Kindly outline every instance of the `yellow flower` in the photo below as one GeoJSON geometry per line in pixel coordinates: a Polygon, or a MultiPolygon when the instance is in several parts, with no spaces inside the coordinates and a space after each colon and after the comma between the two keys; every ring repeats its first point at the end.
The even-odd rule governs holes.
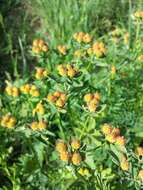
{"type": "Polygon", "coordinates": [[[87,43],[91,42],[92,38],[88,33],[80,32],[76,33],[73,35],[73,37],[77,42],[81,43],[82,42],[87,43]]]}
{"type": "Polygon", "coordinates": [[[38,97],[40,95],[39,91],[35,85],[31,85],[29,93],[31,93],[29,94],[35,97],[38,97]]]}
{"type": "Polygon", "coordinates": [[[88,48],[87,51],[88,55],[92,55],[93,53],[93,49],[92,48],[88,48]]]}
{"type": "Polygon", "coordinates": [[[58,140],[56,143],[56,149],[59,153],[64,152],[66,152],[67,148],[67,146],[64,142],[63,140],[58,140]]]}
{"type": "Polygon", "coordinates": [[[38,124],[38,129],[41,130],[46,129],[47,125],[46,122],[42,121],[41,120],[38,124]]]}
{"type": "MultiPolygon", "coordinates": [[[[112,135],[113,133],[116,137],[120,135],[120,129],[118,128],[113,128],[112,131],[112,135]]],[[[120,138],[120,140],[121,140],[121,139],[120,138]]]]}
{"type": "Polygon", "coordinates": [[[67,69],[63,66],[65,65],[58,65],[57,69],[60,75],[62,76],[66,76],[67,74],[67,69]]]}
{"type": "Polygon", "coordinates": [[[114,75],[116,74],[116,67],[113,65],[111,68],[111,74],[114,75]]]}
{"type": "Polygon", "coordinates": [[[106,140],[111,143],[115,143],[116,139],[116,135],[115,135],[111,133],[112,134],[108,134],[106,137],[106,140]]]}
{"type": "Polygon", "coordinates": [[[102,127],[102,131],[104,135],[108,135],[111,134],[112,130],[112,128],[110,124],[106,124],[106,122],[102,127]]]}
{"type": "Polygon", "coordinates": [[[128,171],[130,166],[128,161],[126,160],[122,160],[120,164],[121,169],[124,171],[128,171]]]}
{"type": "Polygon", "coordinates": [[[32,122],[30,128],[31,126],[31,129],[35,131],[36,130],[38,129],[38,122],[32,122]]]}
{"type": "Polygon", "coordinates": [[[44,115],[45,111],[44,106],[43,107],[42,103],[39,103],[35,106],[37,107],[33,110],[33,115],[35,115],[35,113],[41,113],[39,114],[44,115]]]}
{"type": "Polygon", "coordinates": [[[53,103],[58,107],[62,108],[65,104],[66,98],[66,94],[65,94],[61,92],[58,91],[54,92],[54,93],[47,96],[47,100],[51,103],[53,103]]]}
{"type": "Polygon", "coordinates": [[[134,14],[135,17],[138,18],[143,18],[143,11],[136,11],[134,14]]]}
{"type": "Polygon", "coordinates": [[[66,102],[61,99],[58,99],[56,102],[56,106],[57,106],[62,108],[64,105],[65,103],[66,102]]]}
{"type": "Polygon", "coordinates": [[[21,85],[20,89],[22,93],[27,94],[30,92],[30,88],[31,88],[30,84],[26,84],[22,86],[21,85]]]}
{"type": "Polygon", "coordinates": [[[90,174],[88,169],[86,167],[84,170],[84,175],[89,175],[90,174]]]}
{"type": "Polygon", "coordinates": [[[68,162],[70,158],[70,154],[66,151],[65,152],[61,152],[60,155],[60,159],[63,161],[68,162]]]}
{"type": "Polygon", "coordinates": [[[6,115],[2,117],[1,121],[1,125],[4,127],[9,128],[13,128],[15,126],[16,122],[16,118],[10,115],[6,115]]]}
{"type": "Polygon", "coordinates": [[[48,72],[43,68],[38,67],[37,69],[36,67],[36,71],[35,78],[38,79],[42,79],[47,76],[48,72]]]}
{"type": "Polygon", "coordinates": [[[138,173],[138,179],[139,177],[142,181],[143,179],[143,170],[140,170],[138,173]]]}
{"type": "Polygon", "coordinates": [[[84,101],[88,103],[89,102],[93,99],[93,96],[90,92],[88,95],[87,93],[84,97],[84,101]]]}
{"type": "Polygon", "coordinates": [[[19,89],[16,87],[11,86],[7,86],[5,90],[8,95],[11,96],[15,97],[19,96],[19,89]]]}
{"type": "Polygon", "coordinates": [[[42,52],[47,52],[48,51],[48,47],[44,41],[45,40],[39,39],[35,39],[33,42],[32,49],[33,53],[38,54],[42,52]]]}
{"type": "Polygon", "coordinates": [[[81,144],[80,145],[80,140],[76,139],[73,139],[71,143],[71,147],[76,150],[80,148],[81,144]]]}
{"type": "Polygon", "coordinates": [[[44,121],[39,121],[41,122],[32,122],[30,127],[32,127],[30,128],[34,131],[37,130],[41,130],[45,129],[47,125],[44,121]]]}
{"type": "Polygon", "coordinates": [[[82,159],[80,154],[78,153],[73,153],[72,158],[72,163],[75,165],[79,165],[81,163],[82,159]]]}
{"type": "Polygon", "coordinates": [[[83,36],[83,42],[86,43],[87,43],[91,42],[92,38],[91,37],[88,33],[84,33],[86,34],[83,36]]]}
{"type": "Polygon", "coordinates": [[[57,48],[60,53],[64,55],[65,55],[67,50],[66,46],[62,45],[59,45],[57,48]]]}
{"type": "Polygon", "coordinates": [[[52,103],[55,102],[56,98],[54,95],[51,94],[50,93],[47,97],[48,102],[52,103]]]}
{"type": "Polygon", "coordinates": [[[97,42],[95,43],[94,43],[92,47],[93,51],[93,52],[97,57],[101,57],[106,54],[106,50],[105,46],[103,42],[97,42]]]}
{"type": "Polygon", "coordinates": [[[142,61],[143,63],[143,55],[139,55],[137,58],[138,61],[142,61]]]}
{"type": "Polygon", "coordinates": [[[74,52],[74,56],[79,58],[83,55],[81,50],[79,50],[81,49],[77,50],[74,52]]]}
{"type": "Polygon", "coordinates": [[[126,139],[122,136],[118,136],[116,139],[116,144],[123,146],[126,144],[126,139]]]}
{"type": "Polygon", "coordinates": [[[93,100],[88,103],[88,108],[90,112],[95,112],[97,108],[97,101],[95,100],[93,100]]]}
{"type": "Polygon", "coordinates": [[[137,147],[135,151],[138,156],[143,156],[143,147],[137,147]]]}
{"type": "Polygon", "coordinates": [[[127,46],[129,39],[129,34],[130,33],[126,32],[123,37],[124,39],[124,44],[126,44],[127,46]]]}

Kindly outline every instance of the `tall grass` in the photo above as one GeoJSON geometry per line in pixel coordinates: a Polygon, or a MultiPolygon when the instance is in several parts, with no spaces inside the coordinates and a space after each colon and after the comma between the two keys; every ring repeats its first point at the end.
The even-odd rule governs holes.
{"type": "Polygon", "coordinates": [[[100,35],[105,32],[112,28],[113,25],[116,24],[116,21],[126,23],[128,16],[129,4],[129,0],[119,0],[121,1],[113,0],[32,0],[31,3],[32,7],[34,7],[35,13],[41,20],[41,25],[43,32],[48,32],[52,40],[57,40],[61,42],[67,39],[75,32],[81,30],[88,32],[97,33],[100,35]]]}

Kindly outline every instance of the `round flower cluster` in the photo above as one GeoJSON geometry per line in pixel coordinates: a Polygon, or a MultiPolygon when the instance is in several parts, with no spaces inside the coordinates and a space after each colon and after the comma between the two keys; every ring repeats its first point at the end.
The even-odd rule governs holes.
{"type": "Polygon", "coordinates": [[[65,45],[59,45],[57,48],[60,53],[64,55],[66,55],[67,49],[65,45]]]}
{"type": "Polygon", "coordinates": [[[34,85],[26,84],[20,87],[21,92],[25,94],[29,94],[35,97],[37,97],[41,94],[40,93],[36,86],[34,85]]]}
{"type": "Polygon", "coordinates": [[[15,126],[16,122],[16,118],[8,114],[6,115],[4,115],[1,119],[1,126],[8,128],[13,128],[15,126]]]}
{"type": "Polygon", "coordinates": [[[39,67],[36,68],[35,78],[40,80],[46,77],[48,74],[47,70],[43,68],[39,67]]]}
{"type": "Polygon", "coordinates": [[[39,102],[33,110],[33,116],[37,113],[41,114],[39,115],[44,115],[45,111],[45,109],[41,102],[39,102]]]}
{"type": "Polygon", "coordinates": [[[82,158],[79,152],[76,151],[79,150],[81,146],[80,141],[77,139],[73,139],[70,145],[68,147],[67,144],[65,144],[63,140],[58,140],[56,143],[56,150],[58,151],[60,158],[60,160],[67,162],[70,162],[75,165],[79,165],[81,163],[82,159],[82,158]]]}
{"type": "Polygon", "coordinates": [[[38,121],[40,122],[33,121],[35,122],[32,122],[30,126],[33,131],[38,130],[42,130],[46,129],[47,125],[48,124],[44,121],[38,121]]]}
{"type": "Polygon", "coordinates": [[[40,39],[36,39],[33,41],[32,50],[33,52],[37,54],[41,53],[42,52],[47,52],[48,51],[48,47],[44,41],[45,40],[40,39]]]}
{"type": "Polygon", "coordinates": [[[63,107],[64,107],[66,100],[67,97],[65,93],[58,91],[57,91],[53,93],[48,95],[47,98],[48,102],[53,103],[58,107],[62,108],[63,107]]]}
{"type": "Polygon", "coordinates": [[[58,71],[61,76],[67,76],[71,78],[72,78],[77,74],[77,70],[75,69],[73,65],[68,65],[70,64],[64,65],[60,64],[62,65],[58,65],[57,68],[58,71]]]}
{"type": "Polygon", "coordinates": [[[100,94],[97,92],[93,94],[89,93],[84,96],[84,101],[85,101],[90,112],[95,112],[98,106],[100,99],[100,94]]]}
{"type": "Polygon", "coordinates": [[[97,42],[95,43],[94,43],[91,50],[92,50],[93,54],[97,55],[96,56],[96,57],[100,58],[98,57],[103,57],[106,53],[106,49],[104,43],[102,42],[97,42]]]}
{"type": "Polygon", "coordinates": [[[124,146],[126,143],[126,139],[122,136],[120,136],[120,129],[118,128],[114,128],[109,124],[104,124],[102,127],[102,132],[105,136],[106,140],[111,143],[116,143],[118,145],[124,146]]]}
{"type": "Polygon", "coordinates": [[[77,42],[81,43],[82,42],[87,43],[91,42],[92,38],[88,33],[80,32],[76,33],[73,35],[73,37],[77,42]]]}
{"type": "Polygon", "coordinates": [[[19,96],[19,89],[17,87],[8,85],[5,89],[5,92],[10,96],[16,97],[19,96]]]}

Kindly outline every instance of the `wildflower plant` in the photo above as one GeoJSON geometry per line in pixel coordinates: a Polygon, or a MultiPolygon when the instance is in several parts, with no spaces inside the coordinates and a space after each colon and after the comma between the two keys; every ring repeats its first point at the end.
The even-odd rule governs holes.
{"type": "MultiPolygon", "coordinates": [[[[130,33],[125,29],[121,29],[117,28],[105,35],[97,39],[93,35],[86,32],[78,31],[72,35],[67,44],[60,44],[53,48],[52,41],[48,42],[44,39],[38,38],[34,39],[29,49],[30,55],[35,61],[35,68],[29,77],[10,80],[5,83],[5,89],[2,88],[0,105],[1,109],[0,118],[0,138],[4,140],[4,148],[9,147],[9,151],[0,155],[0,164],[6,175],[13,183],[9,189],[17,185],[17,189],[24,183],[24,189],[31,189],[35,188],[44,189],[68,189],[76,184],[81,183],[81,188],[84,183],[85,189],[94,188],[105,189],[112,185],[113,189],[121,189],[121,187],[138,189],[142,188],[143,175],[142,158],[143,154],[142,141],[142,132],[141,119],[139,111],[143,105],[142,96],[142,51],[142,40],[140,36],[142,31],[140,29],[137,35],[130,33]],[[13,165],[13,169],[6,170],[5,166],[10,163],[13,165]],[[17,165],[8,161],[13,156],[17,165]],[[19,146],[19,151],[15,157],[15,146],[19,146]],[[66,186],[62,179],[66,181],[66,186]],[[132,37],[134,40],[130,43],[132,37]]],[[[143,12],[136,12],[134,15],[136,19],[141,19],[143,12]]],[[[0,151],[2,151],[1,144],[0,151]]]]}

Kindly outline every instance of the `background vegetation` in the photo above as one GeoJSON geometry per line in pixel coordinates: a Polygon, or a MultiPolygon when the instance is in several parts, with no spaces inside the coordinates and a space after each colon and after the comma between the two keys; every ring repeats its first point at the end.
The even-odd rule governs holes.
{"type": "MultiPolygon", "coordinates": [[[[77,88],[81,81],[75,81],[75,87],[82,96],[91,84],[90,90],[97,89],[101,90],[103,95],[103,102],[110,107],[97,118],[85,114],[83,118],[78,114],[74,114],[79,108],[78,106],[73,111],[68,108],[69,114],[54,115],[54,111],[50,117],[53,129],[43,134],[39,133],[33,134],[27,130],[23,131],[22,127],[13,131],[6,130],[1,127],[0,132],[0,188],[3,190],[30,190],[35,189],[40,190],[51,189],[56,190],[77,189],[101,189],[105,190],[114,189],[116,190],[121,189],[143,189],[142,184],[136,183],[135,177],[138,168],[142,170],[142,158],[141,164],[131,171],[132,179],[128,174],[123,174],[122,171],[117,172],[115,167],[108,159],[109,152],[113,158],[113,163],[119,165],[116,158],[118,157],[117,150],[112,146],[108,149],[103,141],[103,147],[98,149],[100,142],[101,134],[99,135],[95,128],[99,127],[101,123],[110,122],[115,126],[121,126],[122,133],[126,135],[128,143],[127,151],[130,159],[134,153],[130,150],[137,146],[142,146],[143,142],[142,121],[143,102],[142,87],[143,82],[142,75],[142,62],[137,62],[136,58],[143,52],[142,41],[142,24],[139,31],[135,24],[131,15],[137,10],[143,10],[143,0],[49,0],[2,0],[0,3],[0,32],[1,36],[0,45],[0,81],[1,89],[0,102],[1,116],[9,110],[20,117],[22,122],[18,125],[23,125],[26,112],[26,99],[22,99],[14,101],[6,97],[3,98],[3,90],[6,85],[5,80],[18,84],[33,80],[33,72],[38,61],[39,66],[47,67],[50,59],[53,65],[50,71],[54,70],[55,63],[62,63],[65,59],[57,55],[56,49],[57,45],[66,43],[72,49],[79,47],[72,44],[72,37],[74,33],[82,31],[90,33],[94,38],[104,42],[110,46],[109,55],[104,59],[98,62],[97,60],[92,61],[97,64],[98,75],[94,78],[94,73],[90,69],[91,78],[83,79],[85,83],[84,92],[77,88]],[[79,176],[81,175],[73,172],[78,170],[65,165],[58,160],[54,148],[55,142],[58,138],[62,138],[67,141],[70,140],[69,133],[76,136],[80,136],[84,143],[91,144],[87,149],[87,155],[88,160],[86,166],[92,172],[90,177],[79,176]],[[31,45],[34,38],[42,38],[50,44],[51,54],[48,59],[43,56],[40,60],[31,54],[31,45]],[[130,37],[128,49],[121,45],[116,49],[109,39],[111,37],[110,33],[116,28],[122,28],[121,37],[127,31],[130,37]],[[119,74],[114,80],[106,76],[109,71],[109,67],[104,63],[108,63],[111,66],[116,64],[117,70],[119,74]],[[128,74],[127,78],[121,77],[122,73],[128,74]],[[58,125],[64,129],[57,129],[58,125]],[[98,81],[101,85],[95,86],[98,81]],[[103,67],[103,73],[99,71],[103,67]],[[91,134],[95,135],[92,140],[91,134]],[[110,94],[105,94],[110,90],[110,94]],[[103,164],[99,163],[103,160],[103,164]]],[[[37,101],[30,100],[29,101],[31,111],[37,101]]],[[[47,81],[46,86],[51,87],[57,83],[47,81]]],[[[89,61],[80,59],[79,66],[83,62],[88,69],[87,62],[89,61]]],[[[33,116],[29,115],[26,121],[29,122],[33,116]]],[[[68,61],[73,61],[70,54],[68,61]]],[[[133,165],[136,160],[131,160],[133,165]]],[[[40,86],[39,82],[34,83],[40,86]]],[[[73,93],[73,97],[78,95],[73,93]]]]}

